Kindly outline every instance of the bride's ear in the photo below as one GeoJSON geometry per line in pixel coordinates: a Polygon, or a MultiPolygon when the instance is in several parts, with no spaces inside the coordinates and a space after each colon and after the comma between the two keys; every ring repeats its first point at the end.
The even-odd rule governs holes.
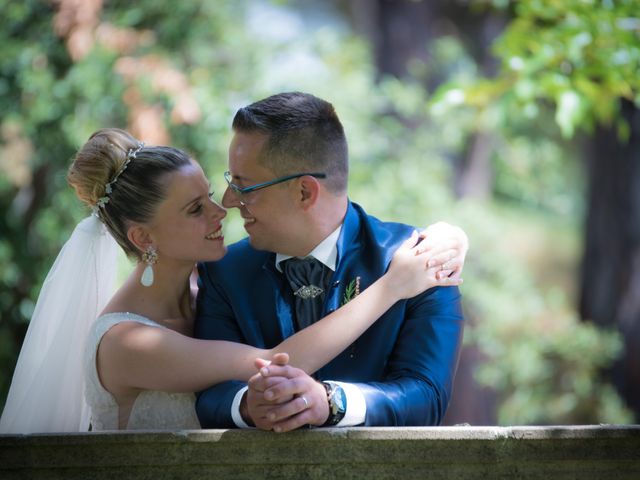
{"type": "Polygon", "coordinates": [[[127,236],[130,242],[142,253],[146,251],[149,246],[154,245],[150,234],[146,228],[142,225],[134,224],[129,227],[127,232],[127,236]]]}

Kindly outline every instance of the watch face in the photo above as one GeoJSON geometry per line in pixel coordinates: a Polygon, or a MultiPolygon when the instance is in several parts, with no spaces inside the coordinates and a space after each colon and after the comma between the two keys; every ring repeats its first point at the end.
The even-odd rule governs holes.
{"type": "Polygon", "coordinates": [[[323,382],[327,390],[329,406],[330,410],[329,417],[324,425],[325,426],[335,426],[343,419],[346,413],[347,398],[346,393],[341,386],[333,382],[323,382]]]}
{"type": "Polygon", "coordinates": [[[343,388],[339,386],[336,386],[334,396],[334,400],[337,411],[336,413],[341,412],[346,412],[346,395],[343,388]]]}

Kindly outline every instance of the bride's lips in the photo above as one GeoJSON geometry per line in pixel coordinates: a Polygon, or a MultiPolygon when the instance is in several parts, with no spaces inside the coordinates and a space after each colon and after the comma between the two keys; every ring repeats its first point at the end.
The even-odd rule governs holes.
{"type": "Polygon", "coordinates": [[[214,240],[222,238],[222,226],[218,226],[218,228],[214,231],[205,236],[205,239],[210,240],[214,240]]]}

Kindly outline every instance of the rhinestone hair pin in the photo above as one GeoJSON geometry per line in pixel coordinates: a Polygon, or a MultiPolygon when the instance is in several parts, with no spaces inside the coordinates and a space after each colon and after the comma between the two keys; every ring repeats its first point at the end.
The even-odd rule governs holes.
{"type": "Polygon", "coordinates": [[[137,155],[144,146],[144,142],[139,142],[136,149],[129,149],[127,155],[125,162],[115,175],[109,182],[105,184],[105,195],[97,200],[96,204],[93,209],[94,213],[98,213],[99,209],[104,209],[107,203],[109,203],[111,193],[113,192],[113,187],[116,183],[118,179],[126,169],[131,160],[136,158],[137,155]]]}

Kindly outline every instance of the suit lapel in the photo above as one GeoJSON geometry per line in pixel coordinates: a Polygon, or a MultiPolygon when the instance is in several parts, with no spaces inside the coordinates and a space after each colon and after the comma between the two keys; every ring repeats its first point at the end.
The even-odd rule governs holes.
{"type": "Polygon", "coordinates": [[[261,319],[262,329],[268,339],[268,343],[276,342],[271,347],[287,338],[295,333],[292,310],[294,301],[293,296],[285,282],[282,274],[275,269],[275,254],[269,256],[263,266],[264,273],[273,286],[272,290],[273,294],[272,303],[275,307],[275,316],[278,323],[274,322],[274,318],[269,313],[269,309],[264,309],[258,314],[261,319]],[[274,327],[277,327],[277,331],[274,331],[274,327]]]}
{"type": "Polygon", "coordinates": [[[332,292],[330,309],[337,309],[347,301],[353,298],[353,293],[349,296],[350,286],[354,287],[357,282],[361,290],[370,285],[372,274],[367,257],[371,252],[367,252],[364,243],[366,239],[363,235],[363,229],[362,220],[353,204],[349,202],[341,234],[338,240],[337,247],[338,252],[336,271],[332,280],[332,292]]]}

